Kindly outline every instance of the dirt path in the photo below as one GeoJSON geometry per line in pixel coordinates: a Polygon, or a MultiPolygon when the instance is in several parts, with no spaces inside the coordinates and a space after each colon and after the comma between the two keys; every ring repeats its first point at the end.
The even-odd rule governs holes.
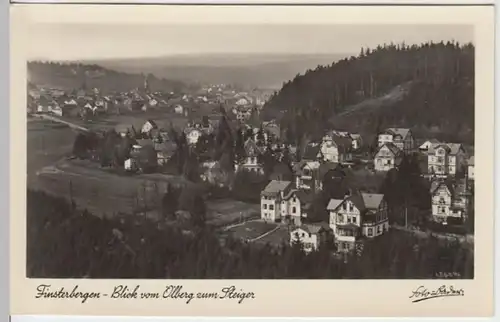
{"type": "Polygon", "coordinates": [[[280,225],[277,226],[273,229],[255,238],[248,240],[249,242],[253,242],[258,240],[264,237],[273,233],[279,229],[280,227],[280,225]]]}
{"type": "Polygon", "coordinates": [[[49,115],[41,114],[37,114],[36,117],[47,120],[59,123],[64,124],[74,129],[86,132],[87,132],[91,131],[89,129],[76,124],[68,121],[63,120],[59,118],[49,115]]]}

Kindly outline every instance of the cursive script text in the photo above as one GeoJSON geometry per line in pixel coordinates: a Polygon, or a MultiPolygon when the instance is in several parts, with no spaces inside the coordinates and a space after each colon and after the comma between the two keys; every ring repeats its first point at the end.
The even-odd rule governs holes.
{"type": "Polygon", "coordinates": [[[446,297],[460,296],[464,296],[464,290],[460,288],[456,288],[450,285],[443,285],[436,289],[430,290],[423,286],[419,286],[416,290],[412,291],[412,295],[409,297],[412,301],[414,303],[435,298],[446,297]]]}

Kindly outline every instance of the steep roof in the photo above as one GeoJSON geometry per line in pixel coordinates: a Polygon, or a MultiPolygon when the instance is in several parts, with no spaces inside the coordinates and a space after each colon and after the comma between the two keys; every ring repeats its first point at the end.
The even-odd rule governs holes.
{"type": "Polygon", "coordinates": [[[350,137],[354,140],[361,140],[362,138],[362,136],[361,135],[356,133],[352,133],[351,135],[350,133],[350,137]]]}
{"type": "Polygon", "coordinates": [[[261,194],[268,195],[275,195],[283,191],[284,191],[291,186],[291,182],[289,181],[284,181],[272,180],[264,189],[261,194]]]}
{"type": "Polygon", "coordinates": [[[439,148],[445,148],[448,154],[449,153],[451,155],[455,155],[459,153],[463,148],[462,144],[458,143],[439,143],[441,144],[432,145],[430,149],[429,148],[429,153],[433,153],[439,148]]]}
{"type": "Polygon", "coordinates": [[[326,226],[321,224],[317,223],[319,224],[303,224],[295,229],[301,229],[311,234],[316,234],[320,232],[329,228],[325,227],[326,226]]]}
{"type": "Polygon", "coordinates": [[[365,207],[368,209],[378,209],[385,195],[381,194],[375,194],[363,193],[361,194],[365,207]]]}
{"type": "Polygon", "coordinates": [[[452,155],[455,155],[459,153],[459,152],[462,148],[462,144],[458,143],[447,143],[446,145],[450,148],[450,152],[448,152],[452,155]]]}
{"type": "Polygon", "coordinates": [[[389,128],[384,131],[387,133],[389,133],[395,135],[400,135],[403,139],[407,136],[410,131],[410,129],[406,128],[389,128]]]}
{"type": "Polygon", "coordinates": [[[442,186],[445,186],[452,196],[454,193],[454,187],[453,183],[449,180],[436,180],[432,182],[431,183],[430,191],[431,195],[434,195],[437,190],[442,186]]]}
{"type": "Polygon", "coordinates": [[[155,128],[157,128],[158,127],[155,121],[154,121],[150,119],[149,119],[145,122],[148,123],[148,122],[155,128]]]}
{"type": "Polygon", "coordinates": [[[354,193],[347,197],[342,200],[338,199],[331,199],[327,207],[327,210],[334,210],[340,206],[344,201],[350,200],[356,207],[361,212],[368,210],[374,210],[378,209],[380,205],[384,198],[384,194],[360,193],[354,193]]]}
{"type": "Polygon", "coordinates": [[[334,210],[345,200],[337,199],[330,199],[330,200],[327,206],[327,210],[334,210]]]}
{"type": "Polygon", "coordinates": [[[252,138],[248,138],[245,142],[244,144],[244,148],[247,155],[248,156],[252,156],[257,155],[262,153],[262,151],[261,149],[252,138]]]}
{"type": "Polygon", "coordinates": [[[303,159],[308,160],[316,160],[319,152],[320,152],[320,146],[318,145],[307,145],[306,147],[303,155],[303,159]]]}
{"type": "Polygon", "coordinates": [[[379,147],[375,155],[377,155],[379,152],[383,147],[387,147],[388,148],[390,152],[394,154],[394,156],[398,156],[401,152],[401,151],[395,144],[391,142],[388,142],[379,147]]]}

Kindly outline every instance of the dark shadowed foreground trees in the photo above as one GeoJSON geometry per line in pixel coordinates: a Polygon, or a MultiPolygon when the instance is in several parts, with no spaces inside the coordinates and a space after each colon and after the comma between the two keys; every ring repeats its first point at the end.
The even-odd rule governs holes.
{"type": "MultiPolygon", "coordinates": [[[[88,213],[75,210],[64,199],[51,197],[42,192],[27,191],[27,276],[39,278],[198,278],[289,279],[304,278],[316,279],[333,278],[386,278],[434,278],[438,272],[458,272],[464,278],[473,278],[473,252],[457,242],[443,242],[433,238],[421,239],[396,231],[381,237],[366,245],[360,256],[353,256],[345,261],[334,256],[324,249],[306,256],[298,247],[283,246],[276,249],[267,245],[261,247],[228,238],[221,247],[221,236],[210,227],[198,228],[191,234],[186,234],[179,228],[171,226],[161,229],[158,224],[141,217],[127,215],[110,219],[102,219],[88,213]]],[[[194,209],[201,212],[205,209],[194,209]]]]}

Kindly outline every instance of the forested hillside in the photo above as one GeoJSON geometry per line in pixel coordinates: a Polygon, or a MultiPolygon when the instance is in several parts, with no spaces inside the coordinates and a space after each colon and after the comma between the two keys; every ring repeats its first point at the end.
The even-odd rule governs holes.
{"type": "Polygon", "coordinates": [[[280,119],[283,127],[290,129],[294,137],[304,134],[319,136],[324,129],[332,126],[362,133],[374,133],[379,128],[394,126],[411,127],[415,133],[445,140],[473,143],[474,123],[474,47],[471,43],[463,45],[453,42],[442,42],[408,46],[404,44],[381,45],[374,49],[363,48],[357,57],[353,56],[333,63],[329,66],[319,66],[314,70],[309,70],[303,75],[297,75],[294,79],[283,84],[282,89],[273,96],[264,107],[263,115],[265,119],[276,118],[280,119]]]}
{"type": "MultiPolygon", "coordinates": [[[[32,83],[38,85],[63,89],[68,90],[79,89],[83,87],[92,88],[98,88],[104,93],[114,91],[128,91],[143,86],[145,75],[120,72],[102,67],[98,65],[88,65],[76,63],[36,62],[28,62],[28,80],[32,83]]],[[[152,91],[181,91],[187,86],[182,82],[163,79],[160,79],[149,73],[148,78],[149,86],[152,91]]]]}

